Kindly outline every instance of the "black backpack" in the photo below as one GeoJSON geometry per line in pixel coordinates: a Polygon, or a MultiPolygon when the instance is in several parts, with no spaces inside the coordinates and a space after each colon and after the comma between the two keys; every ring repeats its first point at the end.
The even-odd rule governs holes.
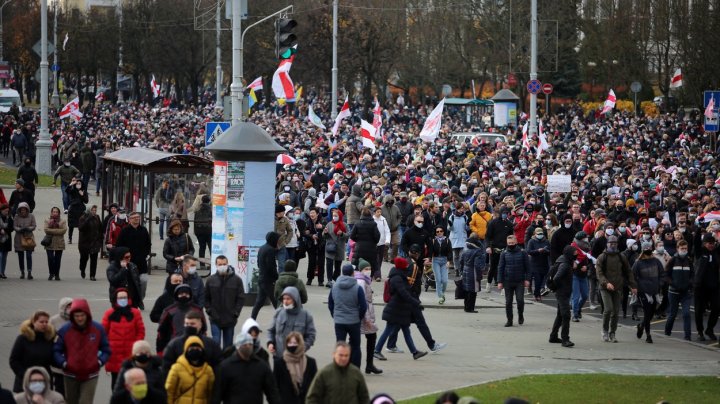
{"type": "Polygon", "coordinates": [[[558,271],[560,265],[559,258],[551,267],[546,277],[546,287],[552,291],[556,291],[557,287],[557,285],[555,282],[554,278],[556,275],[558,271]]]}

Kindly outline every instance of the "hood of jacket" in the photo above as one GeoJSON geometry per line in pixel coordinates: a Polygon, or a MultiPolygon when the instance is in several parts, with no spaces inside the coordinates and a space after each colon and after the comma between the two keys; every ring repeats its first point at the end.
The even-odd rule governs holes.
{"type": "Polygon", "coordinates": [[[340,275],[337,279],[334,285],[336,285],[341,289],[349,289],[354,286],[357,285],[357,281],[354,276],[344,275],[340,275]]]}
{"type": "Polygon", "coordinates": [[[358,184],[356,184],[352,186],[351,191],[351,195],[359,197],[363,196],[362,195],[362,186],[358,184]]]}
{"type": "Polygon", "coordinates": [[[187,353],[188,349],[191,345],[198,345],[204,349],[204,344],[201,338],[197,336],[191,336],[186,339],[184,346],[183,353],[187,353]]]}
{"type": "Polygon", "coordinates": [[[22,202],[18,204],[18,208],[17,209],[18,211],[23,208],[24,208],[28,209],[28,213],[30,211],[29,204],[26,202],[22,202]]]}
{"type": "Polygon", "coordinates": [[[72,303],[73,299],[70,297],[64,297],[60,299],[58,306],[58,314],[61,318],[65,319],[64,315],[65,311],[72,303]]]}
{"type": "Polygon", "coordinates": [[[26,370],[23,379],[23,389],[25,392],[29,392],[29,387],[30,379],[31,375],[35,373],[39,373],[43,376],[45,384],[45,389],[42,394],[43,396],[52,389],[52,385],[49,374],[45,368],[38,366],[32,366],[26,370]]]}
{"type": "Polygon", "coordinates": [[[388,202],[392,201],[394,202],[395,200],[393,196],[388,194],[389,195],[385,195],[385,197],[383,199],[383,204],[387,203],[388,202]]]}
{"type": "Polygon", "coordinates": [[[266,239],[267,244],[274,248],[277,248],[278,242],[280,238],[280,236],[277,232],[271,231],[266,234],[265,240],[266,239]]]}
{"type": "Polygon", "coordinates": [[[258,322],[252,318],[248,318],[243,324],[241,328],[241,334],[250,334],[250,330],[254,327],[257,328],[259,332],[263,332],[258,322]]]}
{"type": "MultiPolygon", "coordinates": [[[[30,319],[23,321],[20,327],[20,331],[21,335],[25,336],[29,341],[35,341],[36,336],[37,334],[33,327],[32,323],[30,319]]],[[[48,323],[48,327],[43,335],[46,341],[53,341],[55,337],[56,333],[54,327],[48,323]]]]}
{"type": "Polygon", "coordinates": [[[192,289],[190,285],[183,283],[176,286],[173,292],[173,297],[176,302],[180,300],[178,300],[178,295],[180,291],[182,291],[186,292],[190,295],[190,299],[192,299],[193,295],[192,289]]]}
{"type": "Polygon", "coordinates": [[[470,238],[466,240],[466,247],[469,249],[476,249],[481,248],[481,241],[478,239],[474,238],[470,238]]]}
{"type": "Polygon", "coordinates": [[[84,312],[87,316],[87,320],[86,325],[89,325],[92,320],[92,314],[90,310],[89,305],[86,299],[82,298],[74,298],[71,304],[69,314],[69,320],[73,325],[77,325],[75,322],[73,314],[79,311],[84,312]]]}
{"type": "Polygon", "coordinates": [[[309,188],[308,191],[308,196],[312,198],[313,198],[317,197],[317,193],[316,189],[312,188],[309,188]]]}
{"type": "Polygon", "coordinates": [[[292,298],[294,302],[296,308],[301,309],[302,309],[302,303],[300,298],[300,294],[297,288],[292,286],[287,286],[283,291],[281,296],[284,295],[290,295],[292,298]]]}
{"type": "Polygon", "coordinates": [[[111,303],[114,308],[119,308],[121,307],[117,305],[117,296],[119,292],[125,292],[128,296],[128,305],[125,307],[132,307],[132,300],[130,296],[130,292],[125,288],[120,288],[116,289],[113,294],[112,297],[111,303]]]}

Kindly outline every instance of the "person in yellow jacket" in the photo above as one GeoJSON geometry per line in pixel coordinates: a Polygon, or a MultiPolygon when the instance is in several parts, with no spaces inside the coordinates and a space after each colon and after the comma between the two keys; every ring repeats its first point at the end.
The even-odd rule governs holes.
{"type": "Polygon", "coordinates": [[[471,232],[476,234],[479,239],[484,241],[486,236],[487,228],[488,223],[492,220],[492,214],[487,211],[486,201],[481,200],[476,203],[476,210],[473,214],[469,225],[471,232]]]}
{"type": "Polygon", "coordinates": [[[196,336],[191,336],[186,341],[184,345],[184,354],[180,356],[172,366],[166,380],[165,387],[167,392],[168,404],[206,404],[211,401],[212,393],[212,388],[214,383],[215,377],[213,370],[207,362],[205,356],[204,345],[201,339],[196,336]]]}

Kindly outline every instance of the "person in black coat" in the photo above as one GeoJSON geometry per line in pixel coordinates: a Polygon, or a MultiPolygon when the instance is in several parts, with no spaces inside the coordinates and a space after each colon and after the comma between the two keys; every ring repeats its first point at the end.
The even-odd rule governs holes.
{"type": "Polygon", "coordinates": [[[411,294],[406,271],[408,267],[408,261],[398,256],[394,261],[394,266],[391,270],[387,281],[390,287],[390,300],[386,305],[383,311],[382,317],[387,323],[386,327],[376,344],[374,355],[378,360],[387,360],[381,352],[384,345],[388,338],[399,330],[402,330],[407,345],[415,360],[427,355],[427,352],[417,350],[415,346],[411,335],[410,326],[412,319],[412,312],[415,307],[421,308],[421,302],[411,294]]]}
{"type": "Polygon", "coordinates": [[[4,389],[0,384],[0,403],[14,404],[16,402],[13,395],[11,391],[4,389]]]}
{"type": "Polygon", "coordinates": [[[30,319],[24,321],[21,325],[20,330],[20,334],[16,339],[11,351],[9,360],[10,366],[15,376],[13,392],[18,393],[23,392],[23,380],[26,370],[34,366],[41,366],[50,372],[50,367],[53,363],[53,347],[56,333],[52,325],[49,324],[50,315],[43,311],[36,311],[30,319]]]}
{"type": "Polygon", "coordinates": [[[377,252],[377,245],[380,239],[380,234],[377,225],[371,216],[371,211],[367,208],[362,208],[360,221],[356,222],[350,233],[350,237],[355,243],[352,262],[356,267],[360,258],[370,262],[374,262],[377,252]]]}
{"type": "Polygon", "coordinates": [[[413,226],[404,233],[401,240],[401,246],[403,251],[407,253],[409,252],[412,245],[417,245],[421,246],[421,255],[420,260],[422,261],[427,258],[431,248],[431,239],[428,232],[425,229],[425,220],[422,215],[414,216],[413,226]]]}
{"type": "Polygon", "coordinates": [[[79,227],[79,220],[86,210],[86,205],[89,201],[87,193],[83,188],[82,180],[76,177],[72,179],[70,183],[66,188],[66,194],[68,198],[68,210],[67,208],[68,218],[67,222],[68,226],[68,239],[70,244],[72,244],[73,229],[79,227]]]}
{"type": "Polygon", "coordinates": [[[239,403],[263,403],[263,393],[269,404],[287,403],[281,399],[271,368],[267,362],[254,355],[253,340],[249,334],[240,334],[236,340],[237,352],[219,365],[215,380],[212,402],[228,404],[239,403]]]}
{"type": "Polygon", "coordinates": [[[277,308],[277,302],[274,298],[274,285],[278,278],[277,265],[277,246],[281,236],[277,232],[271,231],[266,234],[266,242],[258,251],[258,292],[254,306],[251,313],[251,317],[256,320],[257,315],[264,304],[266,299],[269,298],[274,308],[277,308]]]}
{"type": "Polygon", "coordinates": [[[112,404],[153,404],[167,401],[166,395],[164,394],[164,390],[160,391],[154,388],[150,388],[150,384],[145,372],[142,368],[135,367],[124,372],[123,384],[113,392],[110,402],[112,404]],[[137,389],[134,387],[146,385],[146,388],[137,389]]]}
{"type": "Polygon", "coordinates": [[[139,274],[148,274],[147,259],[151,252],[151,238],[146,227],[141,224],[141,216],[139,212],[132,212],[128,217],[129,225],[124,227],[121,231],[115,247],[127,247],[132,254],[131,262],[136,265],[139,274]]]}
{"type": "Polygon", "coordinates": [[[85,270],[88,260],[90,261],[90,280],[95,281],[97,267],[98,253],[101,251],[103,238],[101,218],[97,215],[97,206],[94,205],[79,218],[79,226],[78,249],[80,253],[80,265],[81,277],[85,279],[85,270]]]}
{"type": "MultiPolygon", "coordinates": [[[[490,268],[488,272],[487,281],[488,285],[492,284],[493,280],[497,281],[497,271],[502,250],[504,250],[507,244],[507,237],[514,234],[514,224],[509,218],[510,210],[505,207],[501,209],[500,216],[491,219],[487,226],[485,241],[487,246],[486,253],[490,255],[490,268]]],[[[488,287],[488,291],[491,289],[488,287]]]]}
{"type": "Polygon", "coordinates": [[[573,222],[572,217],[569,213],[563,216],[563,220],[558,229],[554,233],[550,241],[550,256],[551,262],[555,262],[562,254],[564,248],[572,243],[577,232],[573,227],[573,222]]]}
{"type": "Polygon", "coordinates": [[[6,279],[5,271],[7,262],[7,256],[12,250],[13,239],[11,234],[14,228],[13,225],[13,219],[10,213],[10,208],[8,204],[2,204],[0,207],[0,279],[6,279]]]}
{"type": "Polygon", "coordinates": [[[160,297],[155,302],[150,314],[151,322],[158,323],[165,308],[175,303],[174,295],[175,287],[183,283],[183,278],[181,274],[177,273],[174,273],[167,276],[165,283],[164,290],[160,297]]]}
{"type": "Polygon", "coordinates": [[[572,272],[576,266],[577,250],[575,247],[568,245],[563,249],[563,253],[558,259],[559,266],[555,274],[553,279],[556,286],[555,292],[557,304],[557,312],[550,336],[549,343],[561,343],[563,347],[571,347],[575,345],[569,339],[570,316],[571,310],[570,303],[570,299],[572,292],[572,272]],[[558,338],[558,331],[560,331],[561,338],[558,338]]]}
{"type": "Polygon", "coordinates": [[[114,387],[114,394],[120,391],[125,390],[126,384],[125,376],[127,371],[134,368],[138,368],[144,371],[148,387],[148,395],[152,392],[155,397],[162,397],[162,402],[166,401],[165,382],[165,378],[161,368],[162,360],[159,356],[152,355],[150,344],[143,340],[134,342],[132,349],[132,357],[123,361],[120,371],[118,375],[118,379],[114,387]]]}
{"type": "Polygon", "coordinates": [[[112,297],[115,295],[115,291],[119,288],[126,288],[128,291],[132,306],[144,310],[143,300],[141,294],[141,290],[139,274],[136,266],[131,261],[131,254],[129,249],[125,247],[117,247],[110,251],[110,263],[107,269],[106,274],[109,284],[109,289],[110,301],[113,301],[112,297]]]}
{"type": "Polygon", "coordinates": [[[187,255],[193,255],[195,251],[194,249],[194,245],[188,234],[184,230],[183,223],[177,219],[173,219],[168,227],[168,236],[165,240],[163,248],[163,256],[166,260],[166,272],[171,273],[179,271],[181,266],[183,257],[187,255]]]}
{"type": "Polygon", "coordinates": [[[298,332],[294,331],[289,333],[285,340],[285,349],[282,357],[275,357],[274,362],[273,371],[280,395],[281,400],[285,404],[303,404],[311,384],[318,370],[315,359],[305,354],[305,346],[302,334],[298,332]],[[298,372],[294,373],[295,368],[298,372]]]}

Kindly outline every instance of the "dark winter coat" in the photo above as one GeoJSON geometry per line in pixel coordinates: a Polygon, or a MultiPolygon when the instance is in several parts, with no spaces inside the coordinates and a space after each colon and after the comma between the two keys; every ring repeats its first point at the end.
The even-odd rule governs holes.
{"type": "Polygon", "coordinates": [[[632,268],[633,275],[638,286],[638,293],[647,294],[653,296],[659,293],[662,282],[662,278],[664,270],[660,261],[656,257],[651,257],[648,259],[640,258],[635,263],[632,268]]]}
{"type": "Polygon", "coordinates": [[[524,250],[517,246],[514,251],[505,250],[501,253],[498,266],[498,283],[509,284],[519,284],[530,280],[530,267],[529,256],[524,250]]]}
{"type": "Polygon", "coordinates": [[[186,254],[193,255],[195,251],[193,243],[188,234],[184,232],[178,235],[170,234],[165,240],[163,248],[163,256],[166,260],[166,271],[169,273],[177,272],[179,266],[178,261],[175,261],[175,257],[180,257],[186,255],[186,254]]]}
{"type": "Polygon", "coordinates": [[[449,258],[447,259],[452,261],[452,246],[448,237],[444,237],[441,243],[437,238],[433,238],[431,242],[431,254],[432,258],[441,257],[449,258]]]}
{"type": "Polygon", "coordinates": [[[302,280],[298,276],[297,272],[290,272],[286,271],[280,274],[275,284],[274,291],[274,296],[275,300],[282,304],[282,292],[285,288],[289,286],[296,287],[300,294],[300,299],[303,304],[307,303],[308,296],[306,287],[302,280]]]}
{"type": "MultiPolygon", "coordinates": [[[[169,342],[164,349],[162,359],[162,368],[163,374],[166,377],[172,366],[180,356],[184,354],[184,345],[186,341],[190,336],[183,332],[176,337],[169,341],[169,342]]],[[[196,335],[203,342],[205,353],[205,358],[208,363],[216,372],[221,361],[222,350],[218,344],[210,337],[204,335],[205,331],[202,331],[203,335],[196,335]]],[[[165,381],[163,378],[163,387],[165,381]]]]}
{"type": "Polygon", "coordinates": [[[103,238],[102,228],[102,224],[99,216],[91,214],[88,210],[79,219],[78,224],[79,234],[78,245],[78,249],[81,253],[88,254],[96,254],[101,250],[103,238]]]}
{"type": "MultiPolygon", "coordinates": [[[[201,335],[207,331],[207,325],[201,306],[191,302],[185,304],[176,302],[166,308],[163,312],[160,319],[157,332],[156,343],[156,352],[162,352],[171,340],[177,336],[182,334],[184,329],[184,319],[186,314],[190,311],[197,311],[202,317],[202,324],[201,335]]],[[[184,353],[184,346],[180,345],[180,354],[184,353]]]]}
{"type": "Polygon", "coordinates": [[[205,309],[211,321],[222,328],[235,325],[242,309],[245,295],[243,281],[235,273],[233,269],[229,266],[227,274],[223,275],[216,273],[208,278],[205,285],[205,309]]]}
{"type": "Polygon", "coordinates": [[[431,240],[428,234],[425,230],[413,225],[412,227],[407,229],[403,235],[401,241],[401,246],[404,252],[408,252],[411,246],[415,244],[419,245],[422,248],[421,253],[421,258],[427,258],[431,248],[431,240]]]}
{"type": "Polygon", "coordinates": [[[236,404],[255,403],[260,404],[264,402],[263,397],[264,393],[268,403],[273,404],[286,403],[281,398],[271,369],[268,363],[253,355],[247,361],[240,358],[237,353],[220,363],[213,392],[213,403],[236,404]]]}
{"type": "Polygon", "coordinates": [[[175,286],[170,283],[170,276],[166,276],[165,285],[163,292],[156,300],[151,311],[149,316],[152,322],[158,323],[164,310],[175,302],[174,297],[174,292],[175,286]]]}
{"type": "Polygon", "coordinates": [[[42,334],[38,334],[34,329],[30,320],[25,320],[20,327],[20,334],[16,339],[11,351],[9,361],[10,367],[15,375],[15,379],[13,388],[13,392],[18,393],[23,391],[23,380],[26,370],[33,366],[40,366],[50,372],[50,367],[53,363],[53,345],[56,334],[55,329],[48,323],[48,329],[42,334]]]}
{"type": "Polygon", "coordinates": [[[555,262],[562,254],[565,247],[571,244],[574,239],[576,232],[572,226],[568,229],[562,225],[554,232],[550,242],[550,258],[552,262],[555,262]]]}
{"type": "Polygon", "coordinates": [[[563,255],[561,255],[558,259],[559,266],[557,272],[553,278],[556,286],[555,294],[560,297],[570,298],[572,292],[572,284],[573,280],[572,273],[574,258],[569,258],[563,255]]]}
{"type": "Polygon", "coordinates": [[[196,236],[210,236],[212,231],[212,207],[210,203],[201,203],[198,209],[196,210],[194,218],[194,232],[196,236]]]}
{"type": "Polygon", "coordinates": [[[681,258],[679,255],[675,255],[666,264],[664,272],[665,281],[669,286],[669,291],[672,293],[682,293],[687,292],[691,288],[694,275],[693,265],[687,256],[681,258]]]}
{"type": "Polygon", "coordinates": [[[129,251],[126,247],[117,247],[110,251],[110,263],[106,271],[106,275],[109,282],[109,294],[111,302],[117,289],[122,288],[127,289],[133,307],[144,309],[144,307],[140,291],[140,284],[139,273],[136,266],[130,261],[125,269],[121,267],[120,262],[125,254],[129,251]]]}
{"type": "MultiPolygon", "coordinates": [[[[165,395],[165,378],[161,368],[162,362],[161,358],[157,356],[151,356],[148,365],[142,368],[145,373],[148,386],[148,394],[153,391],[161,395],[162,401],[166,400],[165,395]]],[[[116,393],[119,391],[126,391],[124,384],[125,384],[124,373],[128,370],[137,367],[133,359],[129,358],[122,362],[120,371],[118,373],[118,379],[116,385],[113,387],[116,393]]]]}
{"type": "Polygon", "coordinates": [[[463,272],[463,288],[468,292],[479,292],[481,289],[479,280],[482,279],[484,270],[486,266],[486,252],[481,240],[477,239],[469,239],[466,243],[466,247],[462,252],[460,258],[460,266],[463,272]]]}
{"type": "Polygon", "coordinates": [[[410,286],[407,281],[407,275],[402,271],[394,267],[390,271],[388,279],[391,297],[389,302],[385,306],[383,310],[382,319],[387,322],[393,324],[398,324],[402,326],[410,325],[412,318],[412,312],[414,307],[420,306],[421,302],[410,293],[410,286]]]}
{"type": "Polygon", "coordinates": [[[293,386],[293,382],[285,362],[282,358],[274,358],[273,372],[279,392],[282,404],[303,404],[310,386],[318,370],[315,359],[306,355],[306,367],[303,376],[303,382],[299,389],[299,394],[296,394],[293,386]]]}
{"type": "Polygon", "coordinates": [[[377,225],[372,217],[361,217],[355,224],[350,233],[350,239],[355,241],[353,256],[353,260],[355,261],[362,258],[370,262],[374,262],[376,255],[377,245],[380,240],[380,234],[377,225]]]}
{"type": "Polygon", "coordinates": [[[718,255],[714,252],[708,252],[703,246],[701,249],[700,254],[696,255],[695,264],[695,273],[693,285],[696,289],[711,291],[717,293],[720,281],[718,271],[718,255]]]}
{"type": "Polygon", "coordinates": [[[13,219],[11,215],[6,216],[0,215],[0,229],[4,230],[4,235],[0,237],[0,252],[7,252],[12,251],[12,245],[13,241],[12,237],[13,227],[13,219]],[[4,237],[4,242],[2,238],[2,237],[4,237]]]}
{"type": "Polygon", "coordinates": [[[485,240],[487,247],[495,249],[504,249],[506,246],[506,241],[507,237],[514,234],[514,224],[509,220],[504,220],[501,218],[494,218],[488,223],[485,240]]]}
{"type": "Polygon", "coordinates": [[[272,284],[278,279],[278,275],[276,259],[277,259],[277,247],[280,235],[273,231],[266,234],[266,242],[258,251],[258,283],[267,284],[272,284]]]}
{"type": "Polygon", "coordinates": [[[67,194],[69,203],[68,208],[68,226],[74,228],[79,227],[79,220],[86,210],[86,205],[89,201],[87,192],[84,190],[80,196],[80,190],[73,185],[68,185],[66,189],[66,194],[67,194]]]}
{"type": "Polygon", "coordinates": [[[147,259],[151,252],[151,238],[148,231],[144,226],[140,225],[136,228],[129,224],[122,229],[116,243],[116,247],[127,247],[131,253],[131,261],[136,265],[139,274],[144,274],[148,272],[147,259]]]}
{"type": "Polygon", "coordinates": [[[529,256],[531,273],[537,273],[544,274],[550,269],[550,244],[544,237],[541,241],[534,237],[533,237],[526,240],[526,250],[529,256]],[[544,249],[544,252],[539,250],[544,249]]]}

